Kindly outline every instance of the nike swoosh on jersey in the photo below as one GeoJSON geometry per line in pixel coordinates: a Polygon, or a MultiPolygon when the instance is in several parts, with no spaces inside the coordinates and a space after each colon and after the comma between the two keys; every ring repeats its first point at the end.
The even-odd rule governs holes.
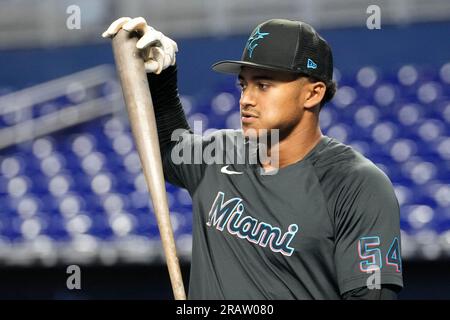
{"type": "Polygon", "coordinates": [[[221,168],[221,172],[227,174],[231,175],[236,174],[243,174],[243,172],[231,171],[227,169],[228,165],[225,166],[221,168]]]}

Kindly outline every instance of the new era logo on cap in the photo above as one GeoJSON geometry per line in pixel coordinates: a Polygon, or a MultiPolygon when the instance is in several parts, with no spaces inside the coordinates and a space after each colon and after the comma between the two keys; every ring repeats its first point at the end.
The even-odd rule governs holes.
{"type": "Polygon", "coordinates": [[[317,68],[317,64],[311,59],[308,58],[307,63],[307,68],[310,69],[315,69],[317,68]]]}
{"type": "Polygon", "coordinates": [[[254,29],[248,39],[242,54],[241,60],[226,60],[217,62],[213,66],[214,71],[238,74],[244,66],[248,67],[287,72],[302,73],[314,77],[323,81],[331,81],[333,72],[333,62],[331,49],[326,41],[308,24],[303,22],[284,19],[271,19],[260,24],[254,29]]]}

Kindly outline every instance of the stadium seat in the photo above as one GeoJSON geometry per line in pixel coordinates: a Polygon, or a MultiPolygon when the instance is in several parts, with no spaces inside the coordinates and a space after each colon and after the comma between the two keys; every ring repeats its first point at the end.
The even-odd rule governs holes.
{"type": "MultiPolygon", "coordinates": [[[[120,116],[114,115],[99,118],[55,134],[38,138],[1,154],[0,163],[0,237],[9,241],[30,241],[40,236],[48,236],[56,243],[78,241],[83,235],[100,245],[104,241],[126,247],[125,243],[131,239],[158,241],[159,232],[139,159],[127,120],[120,116]]],[[[373,161],[392,180],[400,207],[402,233],[420,243],[450,231],[450,63],[432,68],[409,64],[403,65],[394,71],[365,65],[352,74],[337,72],[338,92],[335,98],[320,111],[320,123],[323,133],[347,144],[373,161]]],[[[180,96],[192,130],[195,124],[203,133],[222,128],[240,128],[239,92],[233,78],[215,86],[211,86],[208,94],[180,96]]],[[[192,232],[192,201],[187,191],[166,183],[168,198],[176,240],[183,241],[183,247],[189,248],[189,237],[192,232]]],[[[43,115],[70,103],[84,101],[89,94],[105,96],[118,88],[117,78],[100,87],[94,93],[75,86],[64,95],[37,106],[32,116],[43,115]]],[[[6,126],[11,119],[0,118],[0,126],[6,126]]]]}

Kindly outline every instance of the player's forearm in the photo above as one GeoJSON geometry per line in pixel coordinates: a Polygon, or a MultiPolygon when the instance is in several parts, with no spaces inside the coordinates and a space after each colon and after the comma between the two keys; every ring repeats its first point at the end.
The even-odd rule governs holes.
{"type": "Polygon", "coordinates": [[[170,144],[173,131],[180,128],[190,130],[178,93],[177,82],[177,65],[166,68],[160,75],[150,73],[147,75],[152,96],[160,146],[161,150],[165,150],[170,144]]]}

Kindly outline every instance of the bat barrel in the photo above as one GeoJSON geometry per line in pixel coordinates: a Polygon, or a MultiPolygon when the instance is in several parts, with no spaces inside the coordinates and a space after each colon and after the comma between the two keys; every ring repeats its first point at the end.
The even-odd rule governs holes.
{"type": "Polygon", "coordinates": [[[125,102],[134,138],[146,180],[151,196],[157,220],[174,296],[176,300],[185,300],[186,297],[181,272],[177,256],[174,238],[169,212],[160,151],[152,99],[143,60],[138,49],[136,48],[137,38],[125,30],[120,30],[112,40],[113,51],[117,69],[122,87],[125,102]]]}

